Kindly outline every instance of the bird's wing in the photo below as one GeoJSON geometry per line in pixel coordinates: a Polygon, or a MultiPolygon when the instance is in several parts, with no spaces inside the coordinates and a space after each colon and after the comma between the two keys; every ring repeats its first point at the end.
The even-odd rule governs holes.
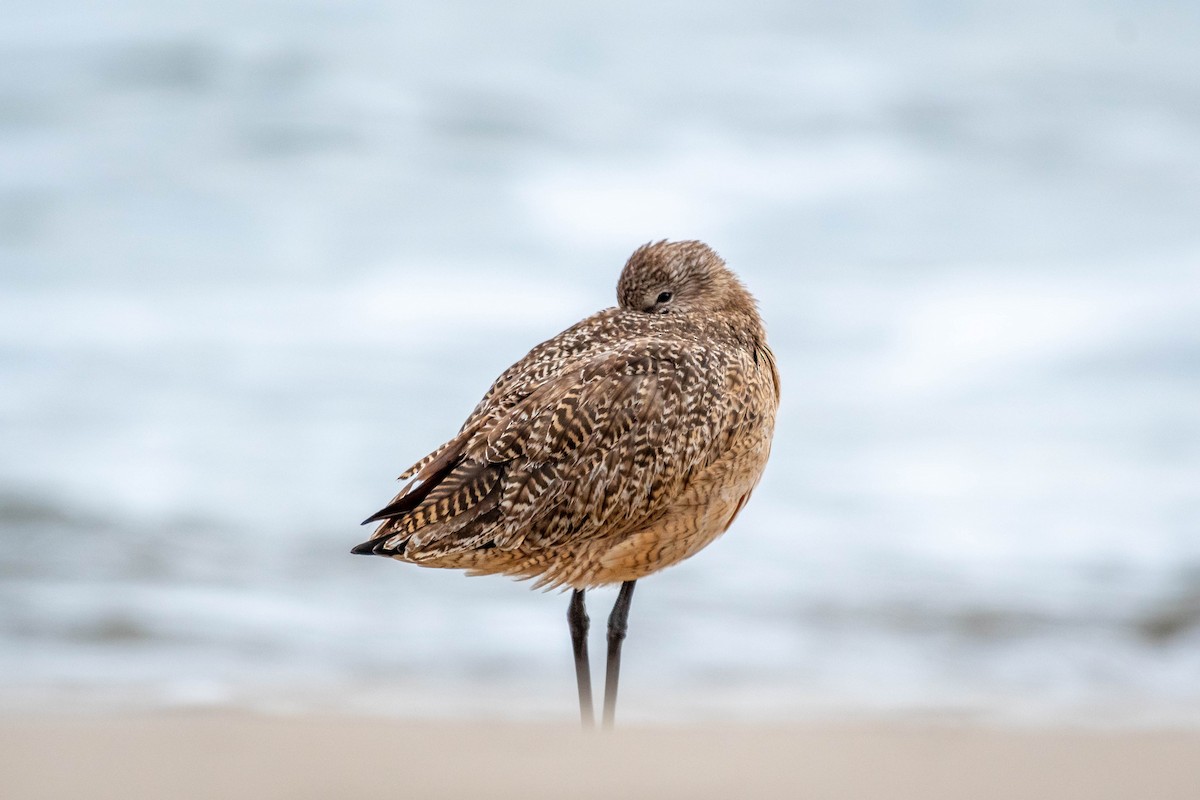
{"type": "Polygon", "coordinates": [[[737,370],[747,368],[738,359],[695,342],[665,342],[643,338],[576,361],[562,373],[549,377],[498,415],[484,415],[419,467],[415,481],[376,517],[385,521],[361,552],[400,554],[413,561],[464,550],[494,547],[509,551],[524,545],[546,547],[568,539],[637,530],[667,508],[694,474],[726,450],[737,423],[737,370]]]}
{"type": "Polygon", "coordinates": [[[605,323],[620,312],[614,308],[599,312],[579,322],[552,338],[540,343],[496,378],[464,423],[458,436],[438,448],[407,469],[397,480],[405,481],[415,477],[434,461],[466,442],[465,436],[480,428],[489,426],[551,378],[564,372],[575,362],[586,360],[598,350],[604,350],[607,343],[605,334],[612,334],[605,323]]]}
{"type": "Polygon", "coordinates": [[[670,504],[687,478],[717,451],[727,407],[725,368],[713,354],[697,344],[635,341],[594,358],[539,388],[488,431],[483,455],[487,462],[506,465],[501,521],[494,535],[498,547],[516,547],[524,540],[546,546],[562,539],[637,527],[670,504]]]}

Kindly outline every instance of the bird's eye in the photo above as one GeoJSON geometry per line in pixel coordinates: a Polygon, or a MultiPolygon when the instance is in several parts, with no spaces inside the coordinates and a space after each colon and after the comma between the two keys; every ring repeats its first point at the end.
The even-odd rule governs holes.
{"type": "Polygon", "coordinates": [[[672,299],[672,293],[668,291],[664,291],[658,295],[656,302],[660,304],[668,302],[672,299]]]}

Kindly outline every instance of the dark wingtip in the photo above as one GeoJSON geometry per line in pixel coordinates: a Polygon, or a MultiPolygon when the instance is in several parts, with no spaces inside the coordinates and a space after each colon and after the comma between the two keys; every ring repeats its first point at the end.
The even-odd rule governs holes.
{"type": "Polygon", "coordinates": [[[351,549],[351,553],[359,555],[371,555],[375,554],[375,547],[377,540],[373,539],[360,544],[351,549]]]}
{"type": "Polygon", "coordinates": [[[364,525],[383,520],[393,519],[408,512],[414,504],[407,497],[378,511],[361,522],[360,525],[364,525]]]}

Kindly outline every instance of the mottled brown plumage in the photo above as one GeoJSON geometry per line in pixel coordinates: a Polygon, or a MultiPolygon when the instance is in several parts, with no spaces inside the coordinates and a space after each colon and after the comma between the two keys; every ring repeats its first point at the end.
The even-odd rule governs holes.
{"type": "Polygon", "coordinates": [[[388,506],[367,520],[382,520],[371,540],[354,549],[421,565],[536,579],[536,586],[585,588],[637,579],[689,557],[724,532],[747,501],[768,459],[779,396],[779,375],[753,298],[715,252],[699,241],[647,243],[632,254],[618,282],[618,306],[597,313],[538,346],[498,377],[455,437],[405,471],[400,479],[410,481],[388,506]]]}

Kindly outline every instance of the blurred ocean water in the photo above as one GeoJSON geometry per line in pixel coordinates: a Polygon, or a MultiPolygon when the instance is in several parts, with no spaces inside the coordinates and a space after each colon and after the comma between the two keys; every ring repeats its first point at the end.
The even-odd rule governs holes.
{"type": "MultiPolygon", "coordinates": [[[[69,0],[10,8],[0,43],[0,708],[213,703],[404,714],[572,715],[574,698],[562,596],[347,554],[366,532],[355,524],[392,496],[394,475],[453,433],[492,379],[532,345],[607,304],[625,256],[650,238],[703,238],[719,249],[759,297],[786,384],[774,454],[762,486],[729,535],[689,562],[646,581],[632,614],[624,709],[647,720],[706,714],[759,718],[831,713],[923,712],[1024,719],[1200,722],[1200,50],[1200,7],[1184,2],[1036,3],[612,3],[602,11],[551,3],[207,2],[185,11],[132,1],[105,8],[69,0]]],[[[607,612],[611,591],[591,600],[593,621],[607,612]]]]}

